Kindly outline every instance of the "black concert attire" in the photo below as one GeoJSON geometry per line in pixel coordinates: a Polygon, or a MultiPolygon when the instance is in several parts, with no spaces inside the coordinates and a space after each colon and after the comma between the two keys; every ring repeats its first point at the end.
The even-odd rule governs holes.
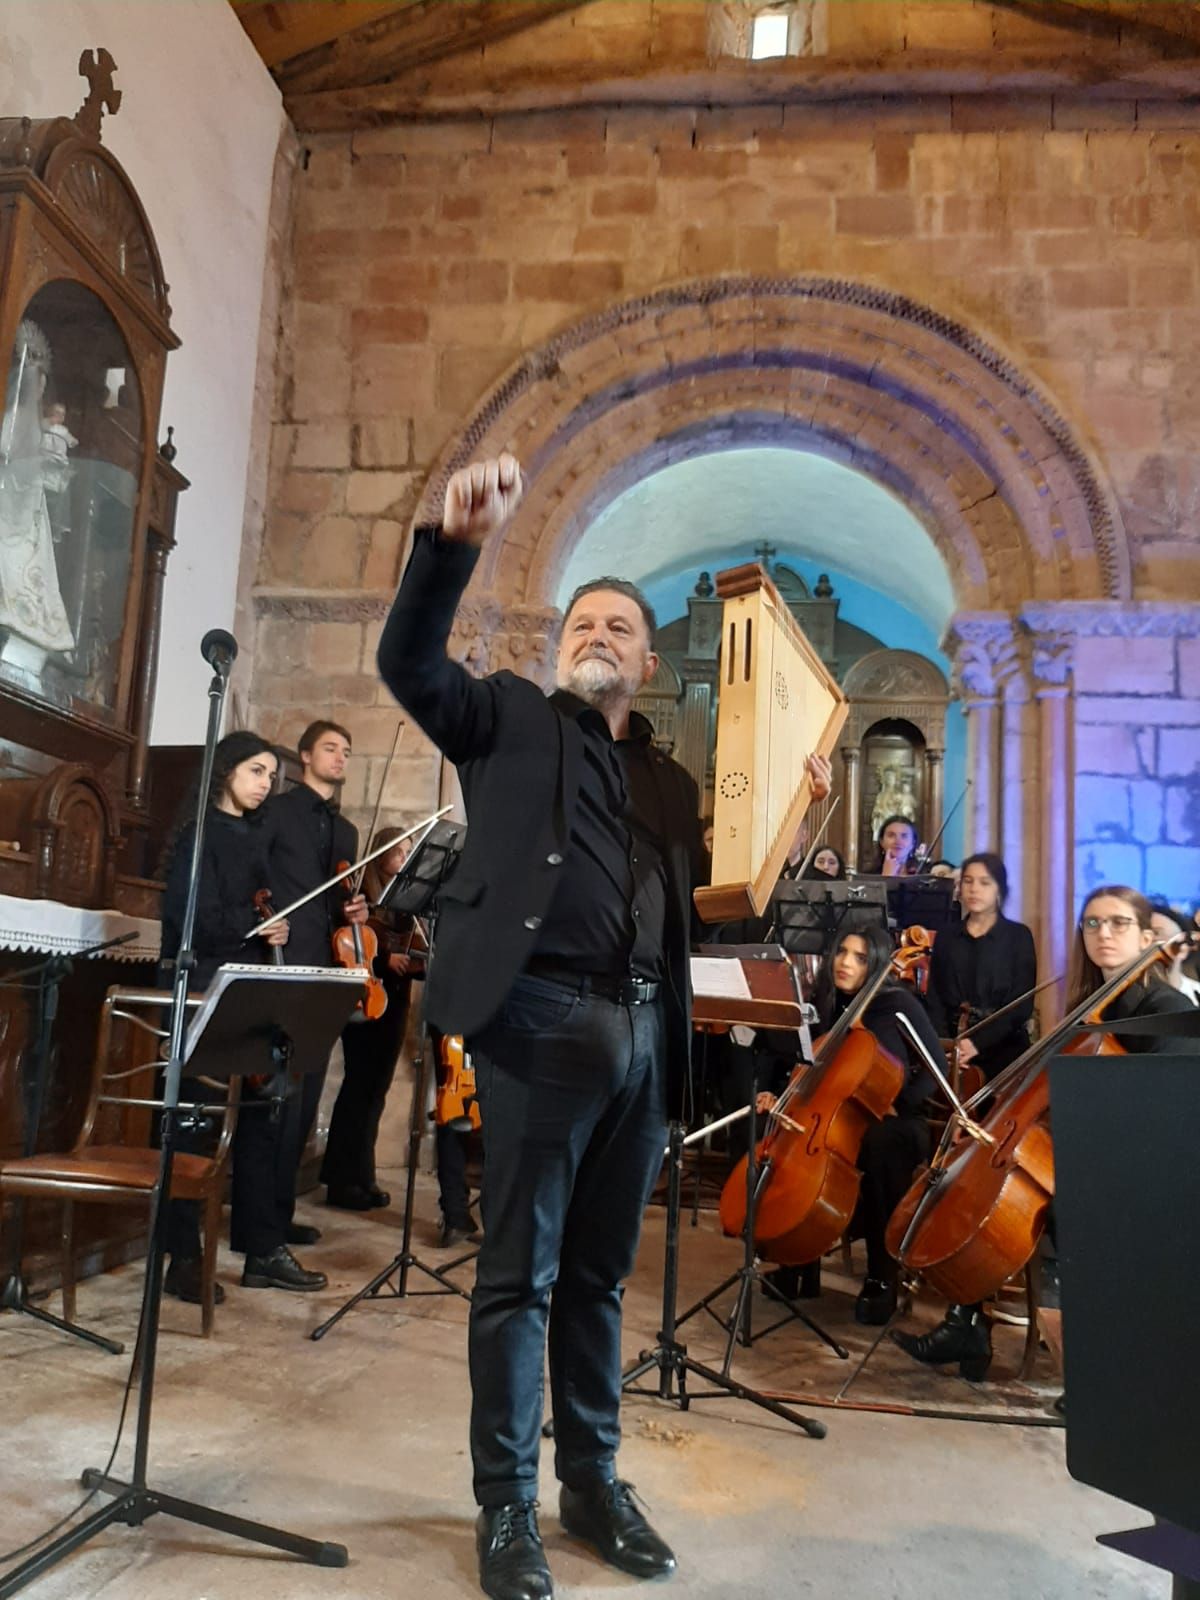
{"type": "MultiPolygon", "coordinates": [[[[943,1060],[941,1047],[920,999],[906,985],[888,983],[874,999],[862,1018],[863,1025],[905,1069],[905,1080],[894,1103],[895,1114],[869,1124],[860,1147],[858,1166],[863,1177],[852,1232],[863,1236],[867,1254],[867,1277],[883,1281],[894,1276],[895,1265],[886,1248],[885,1232],[892,1213],[909,1188],[916,1168],[930,1157],[931,1135],[922,1107],[937,1086],[922,1057],[897,1020],[902,1014],[912,1025],[936,1061],[943,1060]]],[[[832,1026],[855,997],[838,994],[827,1026],[832,1026]]]]}
{"type": "MultiPolygon", "coordinates": [[[[267,866],[262,827],[257,816],[236,817],[211,806],[206,818],[193,940],[196,962],[189,985],[191,993],[207,989],[220,965],[227,963],[262,963],[269,949],[258,935],[246,935],[258,919],[253,896],[267,885],[267,866]]],[[[278,1201],[280,1135],[264,1107],[256,1107],[244,1085],[244,1106],[238,1118],[233,1150],[233,1206],[230,1235],[254,1241],[233,1246],[263,1255],[282,1242],[287,1220],[278,1201]]],[[[162,907],[161,981],[174,983],[173,972],[166,970],[179,949],[190,871],[194,823],[180,831],[170,858],[162,907]]],[[[195,1201],[169,1202],[167,1248],[173,1259],[194,1261],[200,1257],[199,1208],[195,1201]]],[[[204,1152],[212,1141],[200,1130],[185,1129],[179,1134],[178,1149],[190,1153],[204,1152]]],[[[180,1101],[204,1102],[207,1093],[200,1080],[185,1077],[180,1084],[180,1101]]]]}
{"type": "MultiPolygon", "coordinates": [[[[262,809],[273,902],[277,910],[284,909],[333,875],[341,861],[357,861],[358,832],[339,811],[336,800],[327,800],[303,782],[266,801],[262,809]]],[[[287,965],[333,966],[332,936],[343,923],[342,908],[350,893],[340,882],[289,915],[289,941],[283,948],[287,965]]],[[[305,1074],[301,1084],[298,1163],[313,1128],[325,1080],[325,1069],[305,1074]]]]}
{"type": "Polygon", "coordinates": [[[614,1480],[619,1431],[621,1284],[633,1268],[644,1207],[662,1164],[668,1103],[680,1104],[690,1048],[689,938],[692,890],[702,858],[696,789],[688,775],[653,746],[646,720],[633,716],[630,737],[614,742],[602,716],[562,690],[550,696],[508,671],[475,680],[445,654],[455,610],[479,551],[422,528],[380,642],[381,676],[414,719],[459,769],[470,823],[460,863],[441,891],[437,951],[426,986],[427,1017],[439,1030],[462,1034],[473,1054],[483,1127],[482,1243],[470,1319],[474,1488],[481,1507],[536,1499],[547,1329],[558,1475],[567,1487],[585,1489],[614,1480]]]}
{"type": "MultiPolygon", "coordinates": [[[[1117,1022],[1153,1016],[1194,1012],[1195,1004],[1184,994],[1164,981],[1132,985],[1103,1011],[1105,1019],[1117,1022]]],[[[1112,1031],[1116,1040],[1130,1054],[1153,1053],[1200,1054],[1200,1038],[1183,1036],[1179,1037],[1134,1035],[1122,1035],[1117,1027],[1112,1031]]]]}
{"type": "Polygon", "coordinates": [[[348,1024],[342,1034],[344,1066],[343,1081],[333,1109],[320,1176],[333,1196],[371,1195],[377,1189],[375,1151],[380,1122],[406,1032],[412,980],[411,974],[396,974],[388,964],[389,947],[403,951],[406,940],[400,929],[401,922],[407,932],[410,918],[395,919],[387,911],[373,913],[372,923],[380,944],[373,971],[382,980],[388,1001],[382,1016],[348,1024]]]}
{"type": "Polygon", "coordinates": [[[1033,937],[1028,927],[999,915],[991,930],[979,937],[971,936],[965,920],[937,932],[930,961],[929,980],[925,999],[934,1028],[941,1038],[952,1039],[958,1032],[962,1005],[971,1007],[971,1037],[979,1055],[976,1063],[989,1081],[1029,1048],[1028,1024],[1034,1013],[1034,999],[1029,993],[1037,984],[1037,960],[1033,937]],[[974,1025],[1023,995],[1029,997],[994,1022],[974,1025]]]}

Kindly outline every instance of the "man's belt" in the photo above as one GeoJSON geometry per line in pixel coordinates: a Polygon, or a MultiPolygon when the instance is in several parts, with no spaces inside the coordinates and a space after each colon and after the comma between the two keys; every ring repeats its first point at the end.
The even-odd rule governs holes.
{"type": "Polygon", "coordinates": [[[582,974],[535,958],[525,967],[525,974],[553,982],[576,993],[582,998],[592,995],[625,1006],[650,1003],[657,999],[662,987],[661,981],[632,978],[621,978],[599,975],[582,974]]]}

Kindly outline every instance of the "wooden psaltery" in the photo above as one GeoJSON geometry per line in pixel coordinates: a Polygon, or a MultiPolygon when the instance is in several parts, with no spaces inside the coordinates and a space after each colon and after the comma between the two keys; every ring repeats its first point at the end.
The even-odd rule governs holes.
{"type": "Polygon", "coordinates": [[[749,564],[717,574],[717,594],[724,602],[719,670],[712,885],[695,892],[696,907],[706,923],[734,920],[764,913],[813,794],[806,761],[811,754],[831,756],[848,712],[847,700],[803,633],[774,585],[759,564],[749,564]]]}

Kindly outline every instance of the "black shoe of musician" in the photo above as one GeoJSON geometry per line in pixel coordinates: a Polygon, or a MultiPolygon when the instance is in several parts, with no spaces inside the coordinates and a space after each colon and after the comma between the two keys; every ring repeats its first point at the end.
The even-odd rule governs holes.
{"type": "Polygon", "coordinates": [[[639,1508],[631,1484],[617,1479],[578,1490],[562,1486],[560,1500],[560,1518],[565,1531],[591,1544],[606,1562],[635,1577],[644,1579],[670,1576],[676,1569],[676,1559],[672,1551],[651,1527],[639,1508]]]}
{"type": "Polygon", "coordinates": [[[443,1219],[439,1237],[438,1247],[444,1249],[451,1248],[461,1243],[482,1244],[483,1236],[475,1222],[468,1216],[462,1219],[451,1220],[443,1219]]]}
{"type": "Polygon", "coordinates": [[[316,1244],[321,1238],[321,1230],[313,1225],[293,1222],[287,1226],[285,1234],[285,1242],[289,1245],[299,1245],[308,1246],[316,1244]]]}
{"type": "Polygon", "coordinates": [[[374,1208],[377,1203],[368,1190],[357,1185],[351,1185],[344,1187],[327,1187],[326,1204],[334,1208],[355,1211],[367,1211],[374,1208]]]}
{"type": "Polygon", "coordinates": [[[982,1381],[986,1375],[992,1356],[991,1326],[979,1306],[952,1305],[943,1322],[929,1332],[920,1336],[894,1331],[891,1336],[897,1345],[916,1360],[928,1365],[959,1364],[960,1375],[972,1381],[982,1381]]]}
{"type": "Polygon", "coordinates": [[[476,1524],[476,1540],[479,1563],[479,1579],[482,1590],[493,1600],[545,1600],[553,1594],[553,1585],[538,1527],[536,1501],[520,1501],[497,1507],[485,1507],[479,1513],[476,1524]]]}
{"type": "Polygon", "coordinates": [[[372,1207],[377,1208],[387,1208],[391,1203],[391,1196],[389,1192],[373,1184],[367,1191],[372,1207]]]}
{"type": "Polygon", "coordinates": [[[884,1326],[890,1320],[896,1309],[898,1295],[895,1282],[869,1277],[864,1282],[855,1304],[855,1319],[860,1324],[872,1326],[884,1326]]]}
{"type": "Polygon", "coordinates": [[[303,1292],[317,1291],[327,1286],[326,1274],[304,1269],[285,1244],[281,1245],[264,1257],[247,1255],[241,1282],[244,1287],[259,1288],[278,1288],[303,1292]]]}
{"type": "MultiPolygon", "coordinates": [[[[200,1258],[182,1258],[172,1257],[164,1275],[163,1288],[165,1293],[188,1303],[202,1304],[202,1285],[203,1281],[202,1264],[200,1258]]],[[[214,1305],[224,1304],[225,1293],[222,1285],[218,1281],[214,1286],[214,1305]]]]}

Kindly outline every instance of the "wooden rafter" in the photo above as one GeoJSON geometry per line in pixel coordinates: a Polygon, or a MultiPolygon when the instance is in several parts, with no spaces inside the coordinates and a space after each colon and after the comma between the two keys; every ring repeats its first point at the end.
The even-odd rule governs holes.
{"type": "Polygon", "coordinates": [[[1070,30],[1093,38],[1138,44],[1167,59],[1187,59],[1195,56],[1200,48],[1200,21],[1195,6],[1180,0],[1169,6],[1137,4],[1118,6],[1092,0],[989,0],[996,8],[1014,12],[1033,22],[1070,30]]]}
{"type": "Polygon", "coordinates": [[[388,7],[383,15],[287,61],[275,75],[287,97],[333,89],[367,88],[447,57],[476,50],[488,44],[512,36],[586,4],[589,0],[446,0],[408,0],[404,5],[388,7]]]}
{"type": "Polygon", "coordinates": [[[268,69],[275,70],[295,57],[307,53],[408,4],[412,0],[301,0],[230,0],[240,22],[268,69]]]}

